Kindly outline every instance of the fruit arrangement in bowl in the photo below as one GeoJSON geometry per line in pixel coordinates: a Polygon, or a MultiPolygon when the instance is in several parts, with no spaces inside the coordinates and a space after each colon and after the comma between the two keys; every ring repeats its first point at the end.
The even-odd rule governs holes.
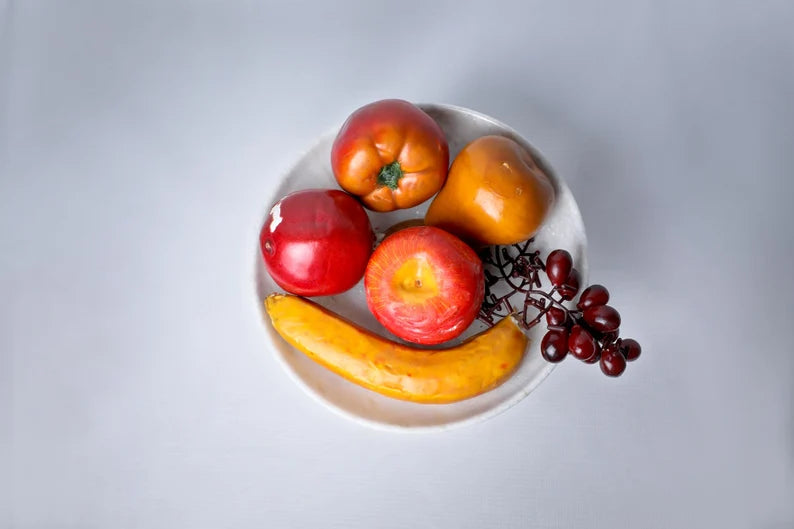
{"type": "Polygon", "coordinates": [[[490,417],[510,407],[534,389],[567,354],[589,363],[599,363],[604,374],[617,377],[641,351],[636,341],[619,338],[620,315],[610,304],[607,288],[594,284],[580,292],[587,282],[586,240],[581,217],[571,192],[532,146],[508,126],[476,112],[446,105],[417,105],[401,100],[382,100],[354,111],[341,127],[321,137],[287,174],[271,200],[261,227],[257,252],[257,289],[274,349],[289,373],[310,394],[343,415],[377,427],[407,429],[442,429],[490,417]]]}

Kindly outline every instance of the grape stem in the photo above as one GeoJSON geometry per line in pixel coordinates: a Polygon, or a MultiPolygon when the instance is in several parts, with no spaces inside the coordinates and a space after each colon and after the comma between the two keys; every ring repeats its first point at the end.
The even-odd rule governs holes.
{"type": "MultiPolygon", "coordinates": [[[[515,291],[524,292],[523,287],[528,282],[528,278],[522,278],[522,282],[520,286],[517,286],[511,281],[510,276],[512,276],[515,271],[515,261],[507,263],[511,265],[510,275],[507,274],[506,269],[507,264],[504,263],[500,257],[500,253],[509,258],[509,254],[505,248],[502,248],[503,252],[499,252],[498,249],[494,252],[495,263],[504,281],[515,291]]],[[[528,244],[519,250],[519,256],[523,254],[528,244]]]]}
{"type": "Polygon", "coordinates": [[[486,270],[486,292],[483,304],[477,318],[491,326],[496,323],[496,318],[501,318],[513,313],[525,329],[530,329],[539,323],[552,307],[558,307],[573,319],[577,319],[578,311],[570,310],[564,305],[563,300],[555,297],[559,292],[555,285],[549,291],[541,290],[540,272],[545,272],[545,266],[539,255],[540,251],[529,251],[534,239],[529,239],[523,243],[500,247],[488,248],[481,254],[486,270]],[[500,281],[510,289],[506,294],[497,297],[490,289],[500,281]],[[523,310],[516,311],[510,300],[517,294],[524,294],[523,310]],[[529,306],[534,307],[539,312],[530,320],[529,306]],[[520,284],[513,280],[517,277],[521,278],[520,284]],[[496,269],[497,275],[492,274],[490,269],[496,269]]]}
{"type": "Polygon", "coordinates": [[[477,318],[489,325],[495,324],[496,318],[504,317],[508,314],[515,313],[523,327],[528,329],[537,324],[552,306],[558,306],[567,312],[561,301],[554,298],[556,286],[549,293],[539,289],[542,285],[539,272],[545,271],[545,266],[539,255],[539,251],[530,251],[533,238],[522,243],[486,249],[481,256],[486,267],[486,295],[477,318]],[[517,312],[510,301],[512,297],[519,293],[524,295],[523,309],[517,312]],[[498,297],[491,291],[491,287],[500,282],[507,286],[509,290],[506,294],[498,297]],[[538,315],[530,321],[527,309],[530,305],[538,310],[538,315]],[[518,277],[522,278],[520,283],[513,280],[518,277]],[[496,276],[490,271],[495,268],[496,276]]]}
{"type": "MultiPolygon", "coordinates": [[[[485,286],[484,300],[476,318],[491,326],[504,317],[513,316],[522,328],[528,330],[539,324],[546,315],[548,331],[541,342],[541,353],[548,362],[560,362],[568,352],[568,332],[573,342],[571,353],[588,363],[601,362],[601,371],[610,376],[619,376],[625,368],[625,360],[634,359],[640,354],[639,345],[634,341],[625,343],[619,336],[617,329],[607,332],[598,330],[612,327],[587,322],[584,316],[586,311],[566,307],[565,302],[576,295],[579,290],[579,277],[569,270],[568,277],[562,285],[545,289],[540,277],[540,272],[544,272],[544,277],[559,283],[559,263],[572,268],[572,257],[564,250],[556,250],[547,257],[548,266],[554,268],[547,273],[545,262],[539,258],[540,251],[530,251],[534,238],[523,243],[506,246],[487,247],[479,253],[484,266],[485,286]],[[590,358],[582,359],[587,341],[595,348],[590,358]],[[523,296],[523,305],[517,311],[512,300],[514,296],[523,296]],[[497,296],[492,289],[505,286],[508,292],[497,296]],[[548,315],[552,309],[561,310],[565,316],[561,321],[557,314],[548,315]]],[[[592,292],[586,292],[597,285],[592,285],[583,292],[584,298],[580,299],[580,306],[596,306],[592,292]]],[[[606,290],[599,285],[601,291],[606,290]]]]}

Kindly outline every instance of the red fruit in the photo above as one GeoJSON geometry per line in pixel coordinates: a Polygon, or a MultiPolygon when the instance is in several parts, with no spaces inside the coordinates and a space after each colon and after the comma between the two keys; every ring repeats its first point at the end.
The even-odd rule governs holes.
{"type": "Polygon", "coordinates": [[[565,250],[559,249],[550,253],[546,261],[546,274],[552,284],[559,287],[566,281],[570,274],[573,264],[571,254],[565,250]]]}
{"type": "Polygon", "coordinates": [[[406,101],[390,99],[373,102],[358,109],[344,123],[333,144],[331,154],[331,166],[337,182],[345,190],[360,197],[363,203],[372,210],[384,212],[416,206],[436,194],[445,183],[449,164],[449,148],[442,129],[430,116],[414,105],[406,101]]]}
{"type": "Polygon", "coordinates": [[[628,339],[622,339],[619,347],[620,351],[623,355],[628,361],[634,361],[640,356],[641,352],[641,345],[635,340],[630,338],[628,339]]]}
{"type": "Polygon", "coordinates": [[[564,359],[568,352],[568,331],[550,330],[544,336],[541,342],[541,351],[542,355],[548,362],[555,363],[559,363],[564,359]]]}
{"type": "Polygon", "coordinates": [[[616,377],[621,375],[624,371],[626,367],[626,360],[615,345],[611,345],[604,349],[601,355],[600,364],[601,369],[604,374],[611,377],[616,377]]]}
{"type": "Polygon", "coordinates": [[[318,296],[339,294],[353,287],[362,277],[375,240],[373,231],[365,210],[355,198],[339,190],[318,190],[297,191],[284,197],[273,206],[260,233],[261,250],[268,271],[276,283],[287,292],[304,296],[318,296]]]}
{"type": "Polygon", "coordinates": [[[605,287],[599,284],[595,284],[588,287],[583,291],[577,304],[577,309],[582,310],[594,306],[606,305],[609,300],[609,292],[605,287]]]}
{"type": "Polygon", "coordinates": [[[546,313],[546,318],[548,326],[562,326],[566,323],[567,316],[566,312],[562,308],[552,306],[546,313]]]}
{"type": "Polygon", "coordinates": [[[603,333],[608,333],[614,331],[619,328],[621,321],[618,311],[608,305],[594,306],[584,310],[583,315],[584,320],[588,323],[593,330],[603,333]]]}
{"type": "Polygon", "coordinates": [[[475,319],[484,298],[484,275],[482,261],[471,248],[452,234],[435,227],[420,226],[401,230],[384,239],[372,255],[365,272],[365,287],[368,306],[380,323],[393,334],[408,341],[423,344],[438,344],[459,336],[475,319]]]}
{"type": "Polygon", "coordinates": [[[574,298],[579,291],[580,283],[580,276],[578,271],[576,268],[572,268],[569,275],[563,284],[559,288],[558,290],[563,300],[570,300],[574,298]]]}
{"type": "Polygon", "coordinates": [[[589,364],[594,364],[599,362],[601,357],[602,352],[600,347],[598,343],[596,343],[596,351],[594,355],[590,358],[586,360],[584,360],[584,363],[589,364]]]}
{"type": "Polygon", "coordinates": [[[575,357],[582,361],[586,361],[592,358],[596,353],[596,343],[592,335],[586,329],[579,325],[574,325],[570,331],[568,343],[569,352],[575,357]]]}

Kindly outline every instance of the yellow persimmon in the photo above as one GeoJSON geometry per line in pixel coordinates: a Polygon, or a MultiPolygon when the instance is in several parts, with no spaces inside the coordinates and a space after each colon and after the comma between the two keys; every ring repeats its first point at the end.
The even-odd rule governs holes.
{"type": "Polygon", "coordinates": [[[501,245],[517,243],[531,238],[541,225],[552,205],[555,197],[554,189],[548,177],[535,162],[530,153],[510,138],[492,135],[478,138],[466,145],[456,157],[451,167],[445,184],[431,204],[425,217],[425,224],[439,227],[456,235],[471,243],[490,245],[501,245]]]}

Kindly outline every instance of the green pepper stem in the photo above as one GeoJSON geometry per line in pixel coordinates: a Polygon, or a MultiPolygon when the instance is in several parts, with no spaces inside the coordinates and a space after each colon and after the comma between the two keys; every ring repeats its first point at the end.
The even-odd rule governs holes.
{"type": "Polygon", "coordinates": [[[382,167],[377,177],[377,183],[381,186],[386,186],[393,190],[397,188],[399,179],[403,176],[403,172],[398,161],[395,161],[382,167]]]}

